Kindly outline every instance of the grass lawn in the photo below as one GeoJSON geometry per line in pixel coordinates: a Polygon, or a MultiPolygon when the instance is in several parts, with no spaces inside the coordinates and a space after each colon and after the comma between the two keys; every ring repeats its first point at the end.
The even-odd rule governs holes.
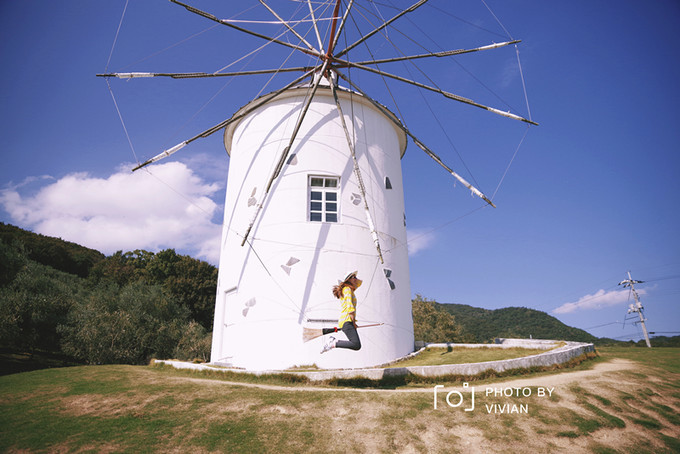
{"type": "Polygon", "coordinates": [[[512,348],[503,349],[503,348],[482,347],[478,348],[451,347],[449,348],[428,348],[416,356],[390,365],[399,367],[420,366],[474,363],[518,358],[543,353],[548,350],[542,349],[512,348]]]}
{"type": "Polygon", "coordinates": [[[0,452],[365,452],[516,452],[671,453],[680,451],[680,348],[600,348],[600,358],[592,363],[595,368],[513,377],[507,382],[475,382],[475,408],[469,412],[471,391],[460,388],[465,404],[455,408],[446,404],[445,396],[454,386],[441,388],[438,409],[433,408],[433,387],[418,389],[371,390],[268,385],[271,379],[256,380],[248,376],[248,383],[233,383],[239,378],[230,376],[228,381],[162,368],[143,366],[83,366],[33,371],[0,377],[0,452]],[[511,412],[512,407],[527,408],[527,412],[511,412]]]}

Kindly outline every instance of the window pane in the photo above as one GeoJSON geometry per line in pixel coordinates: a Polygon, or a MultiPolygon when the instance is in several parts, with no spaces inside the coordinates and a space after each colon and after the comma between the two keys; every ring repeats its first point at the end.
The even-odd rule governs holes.
{"type": "Polygon", "coordinates": [[[339,222],[339,177],[308,176],[308,188],[309,200],[308,219],[312,222],[331,222],[335,223],[339,222]]]}

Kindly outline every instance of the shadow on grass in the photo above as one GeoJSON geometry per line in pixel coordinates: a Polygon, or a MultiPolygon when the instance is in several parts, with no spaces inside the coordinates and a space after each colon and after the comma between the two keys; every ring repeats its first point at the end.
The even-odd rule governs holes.
{"type": "Polygon", "coordinates": [[[78,362],[69,356],[58,353],[39,350],[31,352],[18,351],[14,349],[0,347],[0,376],[43,369],[84,365],[84,363],[78,362]]]}

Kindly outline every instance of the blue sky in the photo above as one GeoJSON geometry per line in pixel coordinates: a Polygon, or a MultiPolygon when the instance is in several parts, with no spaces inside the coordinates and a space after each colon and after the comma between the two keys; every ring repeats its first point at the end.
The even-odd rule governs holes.
{"type": "MultiPolygon", "coordinates": [[[[634,278],[647,281],[639,286],[650,332],[680,332],[680,224],[679,213],[680,77],[680,4],[672,0],[604,2],[487,1],[499,24],[481,1],[431,1],[391,30],[389,39],[406,52],[421,52],[405,35],[433,50],[468,48],[519,38],[520,68],[514,47],[422,62],[415,66],[396,64],[384,69],[426,82],[425,74],[445,90],[528,117],[522,74],[531,117],[541,125],[527,129],[524,124],[410,88],[393,80],[387,83],[354,70],[350,75],[368,92],[403,117],[408,127],[449,165],[494,198],[497,208],[487,208],[410,142],[403,162],[413,292],[444,303],[459,303],[491,309],[517,305],[541,310],[597,336],[639,339],[639,328],[624,320],[630,296],[617,285],[630,269],[634,278]]],[[[216,263],[228,162],[219,133],[198,141],[145,172],[129,173],[136,160],[144,160],[222,121],[255,96],[286,84],[292,76],[177,80],[165,79],[109,80],[126,131],[122,125],[105,79],[94,75],[109,71],[184,72],[275,68],[310,63],[275,45],[250,55],[262,42],[208,21],[166,1],[130,0],[115,47],[111,50],[125,2],[25,0],[0,2],[0,123],[4,138],[0,176],[0,221],[83,244],[109,254],[118,250],[171,248],[216,263]]],[[[255,2],[196,1],[191,4],[225,18],[271,19],[255,2]]],[[[372,56],[381,57],[396,54],[382,37],[370,40],[372,56]]],[[[270,2],[272,6],[286,13],[296,2],[270,2]]],[[[249,25],[271,33],[271,26],[249,25]]],[[[351,59],[367,58],[359,49],[351,59]]]]}

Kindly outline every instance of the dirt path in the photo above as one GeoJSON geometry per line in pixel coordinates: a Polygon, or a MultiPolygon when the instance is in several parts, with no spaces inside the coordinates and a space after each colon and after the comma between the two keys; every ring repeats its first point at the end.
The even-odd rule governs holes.
{"type": "Polygon", "coordinates": [[[353,449],[360,452],[375,452],[388,449],[395,452],[522,453],[528,452],[583,453],[648,451],[652,452],[675,452],[680,433],[677,416],[680,412],[680,403],[674,393],[680,375],[661,371],[634,361],[615,357],[595,364],[588,370],[564,370],[550,374],[510,377],[492,382],[472,382],[473,391],[447,384],[438,397],[432,393],[434,384],[421,387],[394,389],[367,389],[326,387],[319,385],[279,385],[220,380],[212,378],[180,377],[144,372],[153,381],[198,384],[197,394],[235,396],[205,411],[225,418],[233,413],[258,415],[274,424],[298,417],[301,424],[308,424],[306,430],[338,443],[346,442],[345,433],[358,434],[353,440],[353,449]],[[462,391],[465,406],[459,408],[446,400],[452,390],[462,391]],[[270,393],[239,392],[246,389],[266,390],[270,393]],[[353,401],[350,410],[343,403],[349,398],[353,401]],[[526,411],[509,410],[524,405],[526,411]],[[310,421],[323,421],[321,428],[310,421]],[[520,390],[516,394],[506,395],[511,390],[520,390]]]}
{"type": "Polygon", "coordinates": [[[604,374],[611,372],[616,372],[626,370],[631,370],[635,368],[635,363],[628,360],[618,358],[614,358],[607,362],[600,363],[590,370],[557,373],[540,377],[515,379],[499,382],[506,387],[514,387],[545,386],[554,387],[577,381],[583,381],[595,378],[602,379],[604,374]]]}
{"type": "MultiPolygon", "coordinates": [[[[558,373],[537,377],[514,379],[496,382],[488,386],[519,387],[527,387],[534,386],[555,387],[574,382],[580,382],[594,378],[603,379],[603,374],[625,370],[632,370],[635,366],[634,362],[623,359],[616,358],[612,360],[595,365],[593,369],[558,373]]],[[[336,388],[316,386],[290,386],[262,384],[186,377],[172,377],[168,380],[202,383],[213,385],[227,385],[281,391],[314,392],[361,392],[384,393],[417,393],[421,392],[432,393],[432,387],[401,389],[371,389],[349,388],[336,388]]],[[[456,387],[446,387],[450,390],[456,387]]]]}

